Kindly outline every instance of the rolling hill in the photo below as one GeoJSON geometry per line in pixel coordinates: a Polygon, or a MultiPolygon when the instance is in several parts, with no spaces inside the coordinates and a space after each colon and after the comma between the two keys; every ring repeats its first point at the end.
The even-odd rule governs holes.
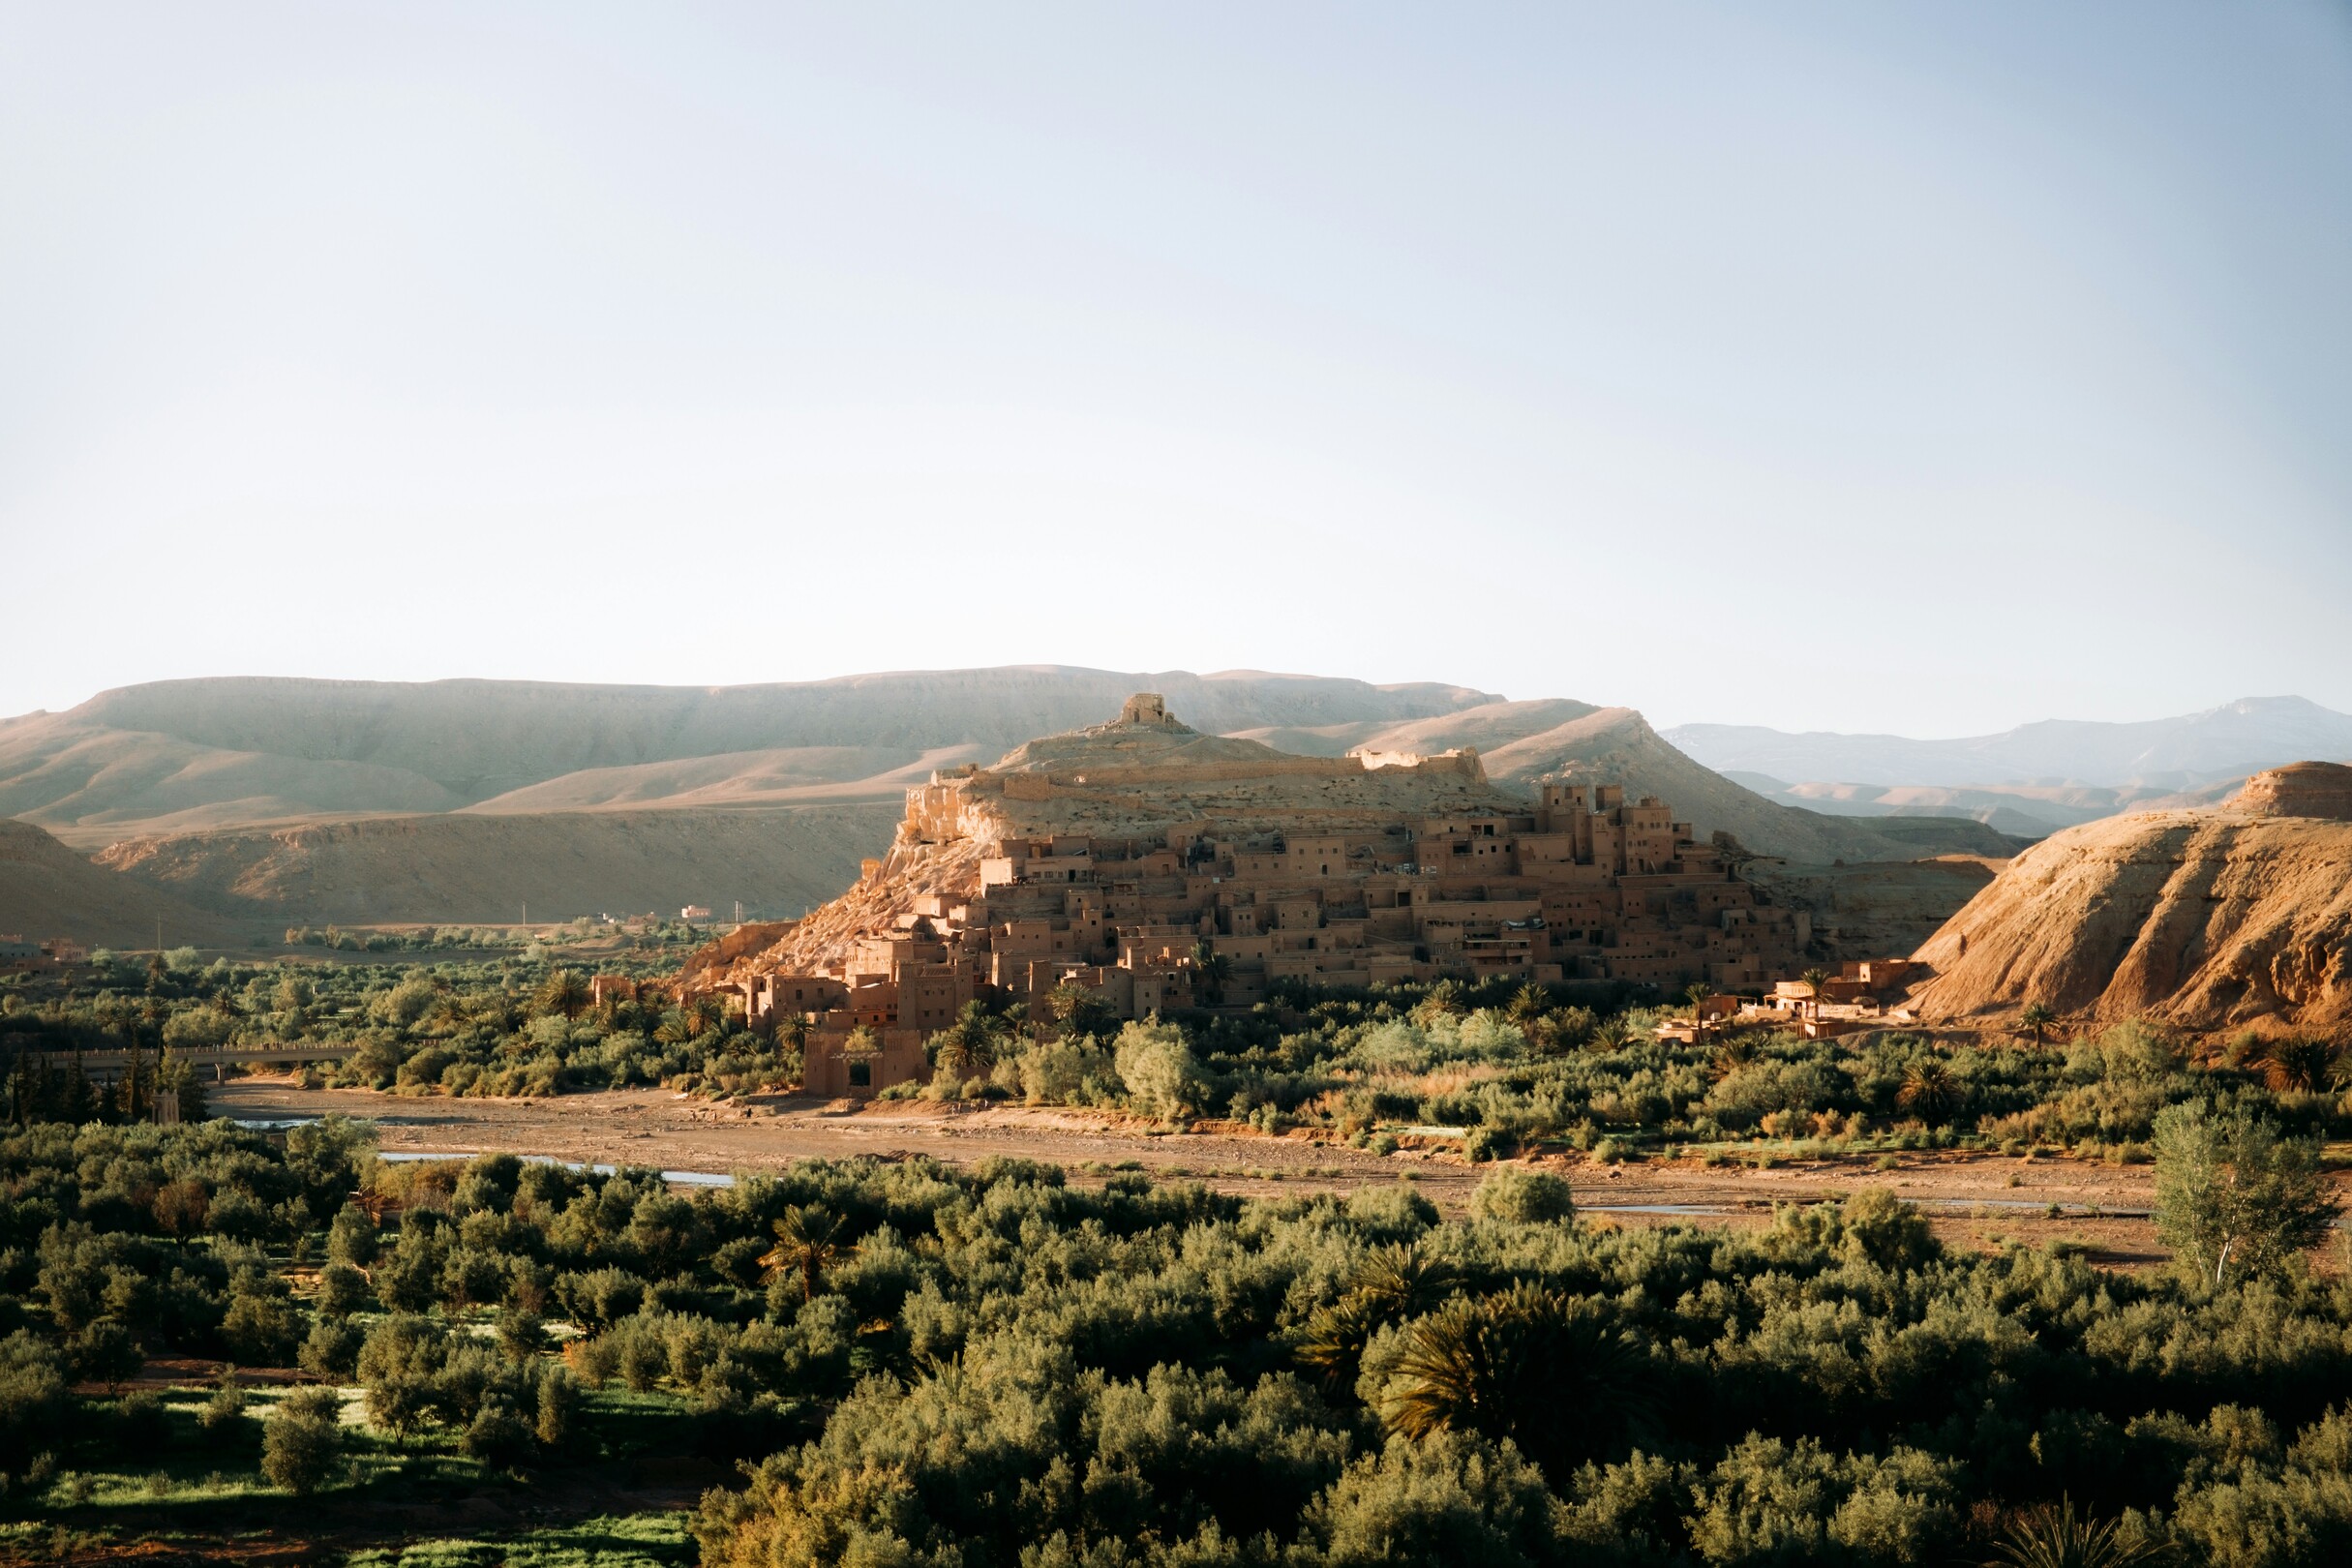
{"type": "Polygon", "coordinates": [[[166,944],[215,943],[227,937],[226,923],[215,913],[199,910],[171,890],[100,867],[34,825],[0,818],[0,931],[34,941],[64,935],[88,944],[146,948],[157,940],[159,920],[166,944]]]}
{"type": "Polygon", "coordinates": [[[1137,690],[1155,690],[1197,728],[1309,755],[1477,748],[1493,781],[1526,795],[1553,776],[1619,783],[1668,799],[1703,831],[1728,830],[1754,853],[1803,862],[1900,860],[1945,852],[2005,857],[2016,845],[1975,823],[1946,819],[1859,821],[1769,801],[1690,760],[1629,709],[1557,699],[1514,702],[1444,683],[1392,685],[1249,672],[1205,675],[1019,668],[860,676],[824,682],[720,688],[590,686],[467,680],[424,684],[238,678],[164,682],[107,692],[71,710],[0,721],[0,812],[41,826],[112,875],[221,916],[291,922],[513,920],[526,900],[549,917],[742,902],[758,916],[791,915],[830,895],[888,842],[904,790],[943,766],[992,760],[1032,738],[1088,723],[1137,690]]]}
{"type": "Polygon", "coordinates": [[[891,800],[749,810],[702,808],[498,815],[445,814],[235,829],[119,840],[83,868],[125,889],[161,889],[182,907],[292,923],[513,922],[527,907],[543,920],[588,914],[670,911],[696,902],[725,914],[738,899],[751,910],[797,914],[830,897],[858,876],[859,859],[889,841],[901,803],[891,800]]]}
{"type": "Polygon", "coordinates": [[[609,686],[478,680],[405,683],[231,678],[160,682],[109,691],[63,713],[37,713],[0,723],[0,814],[36,822],[75,842],[105,842],[126,830],[452,811],[500,800],[524,811],[726,792],[729,769],[709,760],[733,757],[747,793],[774,802],[796,790],[861,783],[878,796],[901,787],[895,775],[944,752],[995,756],[1042,730],[1075,726],[1137,689],[1160,689],[1213,729],[1403,721],[1494,701],[1490,695],[1443,685],[1376,686],[1358,681],[1244,672],[1127,674],[1053,666],[879,674],[818,682],[712,688],[609,686]],[[518,794],[585,773],[606,776],[544,799],[518,794]],[[696,765],[667,777],[659,765],[696,765]]]}
{"type": "MultiPolygon", "coordinates": [[[[2006,833],[2037,838],[2056,830],[2129,811],[2191,804],[2193,792],[2177,792],[2142,786],[2010,785],[1968,787],[1815,782],[1794,784],[1760,773],[1732,769],[1723,774],[1770,800],[1831,815],[1874,818],[1938,816],[1968,818],[2006,833]]],[[[2212,804],[2235,790],[2239,779],[2206,788],[2212,804]]]]}

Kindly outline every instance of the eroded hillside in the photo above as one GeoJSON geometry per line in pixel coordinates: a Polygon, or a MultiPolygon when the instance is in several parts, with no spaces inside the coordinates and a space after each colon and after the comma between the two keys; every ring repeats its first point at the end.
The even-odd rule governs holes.
{"type": "Polygon", "coordinates": [[[2235,808],[2216,812],[2154,812],[2095,823],[2060,833],[2028,851],[1956,915],[1918,953],[1936,973],[1913,1000],[1923,1017],[1956,1020],[2002,1018],[2035,1001],[2066,1013],[2103,1019],[2150,1016],[2202,1031],[2246,1026],[2352,1032],[2352,822],[2318,816],[2267,816],[2235,808]]]}

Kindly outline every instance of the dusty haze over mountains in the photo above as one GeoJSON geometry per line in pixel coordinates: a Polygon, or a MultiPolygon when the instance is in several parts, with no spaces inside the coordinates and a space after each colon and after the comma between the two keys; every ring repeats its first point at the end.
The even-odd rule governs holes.
{"type": "Polygon", "coordinates": [[[2352,759],[2352,718],[2298,697],[2249,698],[2201,712],[2147,722],[2041,721],[1987,736],[1935,741],[1879,735],[1792,734],[1761,727],[1712,724],[1675,726],[1665,737],[1689,755],[1770,799],[1838,815],[1964,815],[2008,832],[2036,836],[2122,812],[2216,804],[2254,772],[2299,761],[2352,759]]]}
{"type": "Polygon", "coordinates": [[[0,722],[0,809],[86,841],[134,824],[149,830],[364,814],[462,811],[503,812],[651,803],[775,803],[852,793],[890,796],[936,766],[996,755],[1037,735],[1069,728],[1119,702],[1137,680],[1160,680],[1215,727],[1392,723],[1488,704],[1488,694],[1441,685],[1372,686],[1359,681],[1258,675],[1115,674],[1055,667],[878,674],[817,682],[709,688],[462,680],[422,683],[231,678],[157,682],[105,693],[71,710],[0,722]]]}
{"type": "Polygon", "coordinates": [[[1760,727],[1715,724],[1688,724],[1669,730],[1666,738],[1709,767],[1752,771],[1795,780],[1835,780],[1856,784],[1955,786],[2043,783],[2184,789],[2232,779],[2297,761],[2352,754],[2352,718],[2298,697],[2247,698],[2201,712],[2134,724],[2046,719],[1989,736],[1939,740],[1878,735],[1792,734],[1760,727]]]}
{"type": "Polygon", "coordinates": [[[772,917],[824,901],[889,840],[905,789],[942,766],[991,761],[1026,741],[1093,721],[1136,689],[1158,690],[1201,727],[1307,755],[1477,748],[1495,782],[1525,794],[1539,778],[1574,772],[1663,796],[1704,831],[1728,830],[1752,852],[1800,862],[1904,860],[1943,851],[2002,856],[2014,844],[1965,820],[1868,824],[1775,804],[1690,761],[1630,709],[1563,699],[1515,701],[1443,682],[1386,685],[1311,676],[1017,668],[889,673],[802,684],[703,688],[460,681],[420,684],[231,678],[163,682],[106,693],[71,710],[0,721],[0,810],[94,858],[97,866],[214,915],[323,921],[514,920],[528,901],[541,918],[737,902],[772,917]]]}

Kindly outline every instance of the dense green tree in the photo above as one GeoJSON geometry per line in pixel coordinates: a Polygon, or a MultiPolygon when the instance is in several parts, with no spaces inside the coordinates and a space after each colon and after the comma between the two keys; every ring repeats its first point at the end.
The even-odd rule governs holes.
{"type": "Polygon", "coordinates": [[[1155,1021],[1131,1021],[1122,1027],[1115,1043],[1114,1062],[1119,1077],[1135,1108],[1167,1121],[1180,1118],[1197,1103],[1201,1089],[1199,1069],[1180,1029],[1155,1021]]]}
{"type": "Polygon", "coordinates": [[[2323,1238],[2340,1209],[2324,1187],[2315,1141],[2283,1136],[2274,1123],[2241,1107],[2226,1111],[2202,1103],[2184,1103],[2167,1108],[2154,1120],[2157,1234],[2193,1277],[2215,1286],[2278,1270],[2323,1238]]]}
{"type": "Polygon", "coordinates": [[[315,1491],[330,1477],[343,1452],[339,1396],[332,1389],[298,1389],[281,1399],[263,1423],[261,1470],[271,1483],[300,1495],[315,1491]]]}
{"type": "Polygon", "coordinates": [[[1472,1194],[1471,1211],[1477,1217],[1522,1222],[1534,1221],[1564,1222],[1574,1217],[1573,1193],[1569,1182],[1556,1174],[1505,1164],[1487,1174],[1472,1194]]]}

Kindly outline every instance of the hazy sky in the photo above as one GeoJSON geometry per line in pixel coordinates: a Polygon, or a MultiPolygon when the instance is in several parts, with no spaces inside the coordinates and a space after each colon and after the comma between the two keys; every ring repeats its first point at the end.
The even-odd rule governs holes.
{"type": "Polygon", "coordinates": [[[2339,4],[889,6],[104,5],[0,7],[0,712],[68,706],[107,685],[205,673],[726,683],[988,662],[1297,670],[1637,705],[1654,718],[1952,735],[2048,716],[2137,719],[2285,691],[2352,710],[2352,9],[2339,4]]]}

